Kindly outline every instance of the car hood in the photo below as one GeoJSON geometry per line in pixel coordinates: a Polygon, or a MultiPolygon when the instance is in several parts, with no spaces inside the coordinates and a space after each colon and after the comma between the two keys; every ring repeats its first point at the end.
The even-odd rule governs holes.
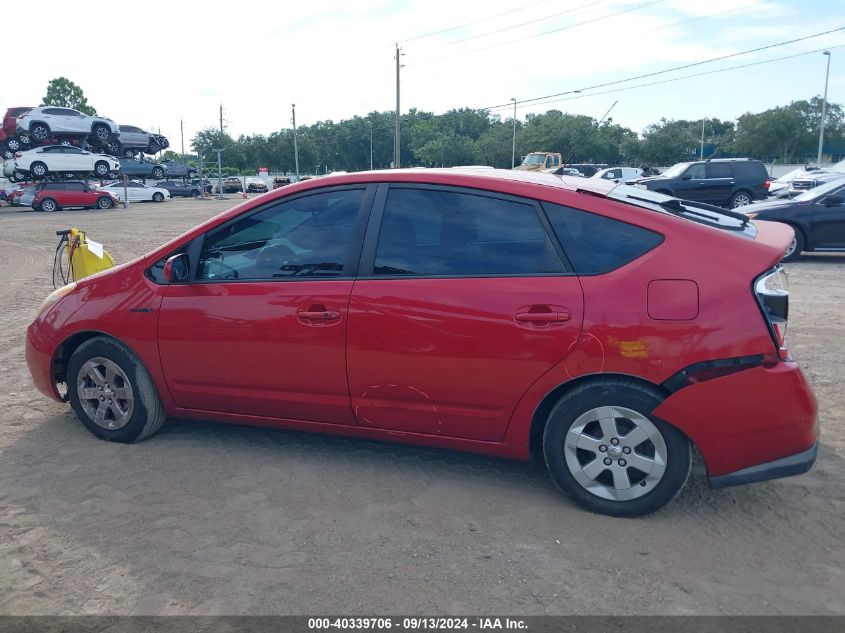
{"type": "Polygon", "coordinates": [[[798,206],[809,203],[801,203],[789,198],[782,199],[770,200],[755,203],[742,207],[742,213],[757,213],[765,211],[798,206]]]}

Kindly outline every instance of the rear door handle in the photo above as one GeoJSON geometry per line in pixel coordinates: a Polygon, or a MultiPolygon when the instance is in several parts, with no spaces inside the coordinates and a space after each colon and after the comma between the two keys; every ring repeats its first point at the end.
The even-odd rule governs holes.
{"type": "Polygon", "coordinates": [[[520,312],[515,315],[516,320],[520,322],[533,324],[556,323],[570,321],[570,313],[558,311],[559,312],[520,312]]]}
{"type": "Polygon", "coordinates": [[[328,310],[324,311],[298,311],[297,316],[303,319],[312,320],[321,320],[328,321],[340,319],[340,313],[337,311],[328,310]]]}

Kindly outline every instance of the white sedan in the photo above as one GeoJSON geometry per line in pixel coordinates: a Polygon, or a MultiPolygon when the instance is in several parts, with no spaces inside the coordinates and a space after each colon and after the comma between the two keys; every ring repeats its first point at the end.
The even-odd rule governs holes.
{"type": "Polygon", "coordinates": [[[48,145],[21,152],[15,154],[14,165],[16,170],[25,173],[30,173],[34,179],[41,179],[51,173],[93,174],[98,178],[105,178],[112,172],[119,171],[120,163],[113,157],[108,155],[90,152],[71,145],[48,145]]]}
{"type": "MultiPolygon", "coordinates": [[[[171,198],[170,192],[166,189],[159,187],[151,186],[135,181],[129,181],[126,186],[126,190],[129,202],[141,202],[145,201],[162,202],[166,199],[171,198]]],[[[124,195],[124,182],[118,181],[98,188],[114,194],[122,203],[124,195]]]]}

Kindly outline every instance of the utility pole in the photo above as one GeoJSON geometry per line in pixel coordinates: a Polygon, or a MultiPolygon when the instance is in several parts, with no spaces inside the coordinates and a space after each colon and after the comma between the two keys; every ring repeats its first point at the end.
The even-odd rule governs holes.
{"type": "Polygon", "coordinates": [[[826,113],[826,105],[828,89],[828,84],[831,55],[830,51],[824,51],[823,55],[827,56],[827,66],[824,93],[821,116],[819,142],[817,160],[817,166],[821,167],[823,147],[824,132],[826,113]]]}
{"type": "Polygon", "coordinates": [[[184,132],[183,121],[184,120],[180,119],[180,126],[181,148],[181,156],[183,164],[184,164],[185,160],[184,143],[184,132]]]}
{"type": "Polygon", "coordinates": [[[370,171],[374,170],[373,169],[373,124],[372,120],[368,120],[369,125],[370,141],[370,171]]]}
{"type": "Polygon", "coordinates": [[[221,141],[222,143],[223,129],[223,109],[222,102],[219,107],[219,119],[220,129],[221,141]]]}
{"type": "Polygon", "coordinates": [[[515,168],[515,150],[516,128],[517,106],[517,102],[516,98],[511,98],[511,102],[512,100],[514,105],[513,122],[513,129],[512,152],[512,169],[515,168]]]}
{"type": "Polygon", "coordinates": [[[218,179],[218,194],[216,197],[219,199],[225,199],[223,194],[222,183],[222,165],[221,156],[223,149],[218,149],[216,148],[212,150],[217,153],[218,179]]]}
{"type": "Polygon", "coordinates": [[[400,155],[400,122],[401,118],[400,113],[400,69],[402,66],[400,62],[401,50],[397,42],[395,51],[396,73],[396,99],[395,122],[394,155],[394,168],[400,168],[401,164],[400,155]]]}
{"type": "Polygon", "coordinates": [[[701,137],[700,146],[700,160],[703,160],[704,149],[705,131],[705,121],[703,118],[702,121],[701,137]]]}
{"type": "Polygon", "coordinates": [[[297,133],[296,128],[295,107],[295,103],[292,103],[292,114],[293,136],[294,143],[295,165],[296,179],[298,183],[299,180],[299,171],[298,156],[297,133]]]}

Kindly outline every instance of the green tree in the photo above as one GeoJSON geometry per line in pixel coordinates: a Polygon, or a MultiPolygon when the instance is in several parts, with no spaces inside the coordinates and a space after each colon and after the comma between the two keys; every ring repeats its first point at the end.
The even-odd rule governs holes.
{"type": "Polygon", "coordinates": [[[55,106],[72,108],[91,116],[97,115],[96,109],[89,105],[83,93],[82,89],[73,82],[64,77],[59,77],[51,80],[48,84],[46,94],[42,101],[42,106],[46,106],[50,105],[55,106]]]}

